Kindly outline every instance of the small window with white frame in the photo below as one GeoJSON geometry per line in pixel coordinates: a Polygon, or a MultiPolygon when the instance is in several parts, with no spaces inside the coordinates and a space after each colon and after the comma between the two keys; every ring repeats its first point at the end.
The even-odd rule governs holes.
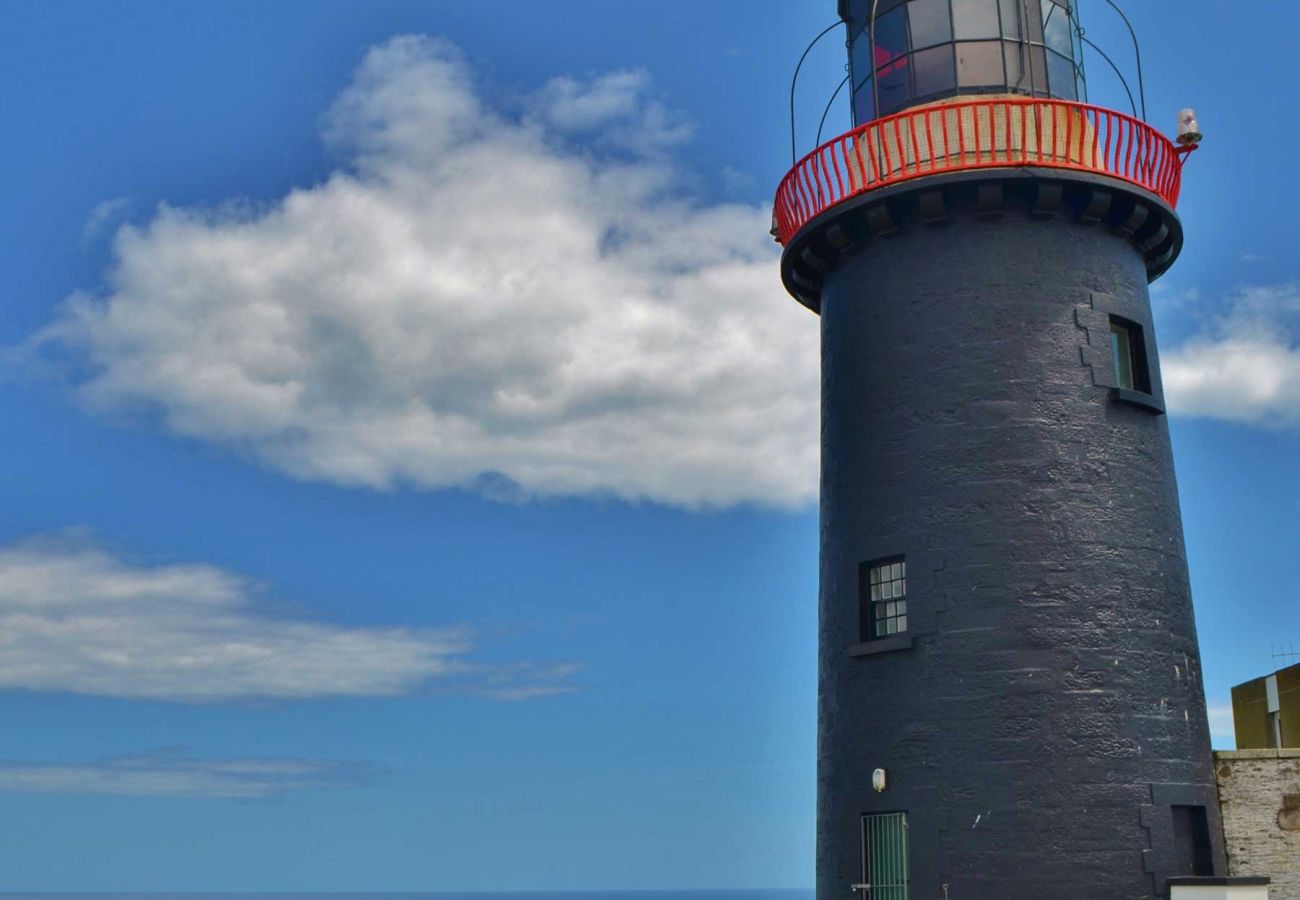
{"type": "Polygon", "coordinates": [[[902,556],[865,563],[862,568],[861,600],[862,612],[862,640],[867,641],[894,636],[907,631],[908,618],[906,588],[906,561],[902,556]]]}

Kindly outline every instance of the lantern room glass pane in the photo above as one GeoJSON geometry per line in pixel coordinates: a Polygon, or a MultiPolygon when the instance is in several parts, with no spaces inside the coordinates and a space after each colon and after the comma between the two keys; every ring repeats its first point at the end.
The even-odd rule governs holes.
{"type": "MultiPolygon", "coordinates": [[[[882,14],[876,18],[874,31],[875,51],[875,66],[878,68],[907,53],[909,49],[905,6],[901,6],[882,14]]],[[[863,35],[870,41],[870,32],[863,35]]]]}
{"type": "Polygon", "coordinates": [[[1021,86],[1027,88],[1031,86],[1033,91],[1036,95],[1045,95],[1048,90],[1046,52],[1042,47],[1030,45],[1027,51],[1029,63],[1029,76],[1021,86]]]}
{"type": "Polygon", "coordinates": [[[906,55],[908,42],[905,6],[900,6],[877,18],[875,33],[876,40],[875,55],[879,115],[887,115],[897,111],[907,105],[911,98],[909,59],[906,55]]]}
{"type": "Polygon", "coordinates": [[[961,43],[956,45],[958,84],[963,87],[976,87],[1001,86],[1005,84],[1005,77],[1003,62],[1002,41],[988,41],[987,42],[961,43]]]}
{"type": "Polygon", "coordinates": [[[1022,28],[1022,19],[1021,0],[999,0],[1002,36],[1012,40],[1019,40],[1022,28]]]}
{"type": "MultiPolygon", "coordinates": [[[[1071,58],[1077,61],[1081,61],[1084,55],[1083,38],[1079,21],[1077,17],[1077,6],[1072,13],[1073,17],[1070,22],[1071,42],[1071,58]]],[[[1083,80],[1081,74],[1080,81],[1083,80]]]]}
{"type": "Polygon", "coordinates": [[[910,69],[908,57],[903,57],[881,68],[878,72],[878,95],[880,108],[879,113],[882,117],[896,112],[908,105],[913,96],[910,85],[910,69]]]}
{"type": "Polygon", "coordinates": [[[1028,82],[1024,75],[1022,64],[1023,46],[1017,42],[1008,41],[1003,44],[1007,85],[1011,90],[1028,90],[1028,82]]]}
{"type": "Polygon", "coordinates": [[[1071,22],[1069,12],[1063,7],[1057,5],[1050,0],[1040,0],[1043,22],[1044,42],[1048,48],[1067,57],[1071,55],[1072,49],[1071,22]]]}
{"type": "Polygon", "coordinates": [[[999,37],[998,7],[990,0],[952,0],[953,21],[956,40],[966,40],[999,37]]]}
{"type": "Polygon", "coordinates": [[[867,78],[874,68],[869,55],[870,51],[870,43],[864,32],[851,46],[850,60],[855,79],[855,90],[867,78]]]}
{"type": "Polygon", "coordinates": [[[867,85],[859,89],[854,99],[854,123],[860,125],[875,119],[873,103],[874,99],[869,80],[867,85]]]}
{"type": "Polygon", "coordinates": [[[917,97],[922,97],[954,91],[957,85],[952,45],[946,45],[914,53],[913,66],[917,97]]]}
{"type": "Polygon", "coordinates": [[[1034,0],[1020,0],[1023,12],[1022,27],[1027,29],[1025,36],[1031,43],[1043,43],[1043,17],[1041,13],[1041,4],[1034,0]]]}
{"type": "Polygon", "coordinates": [[[1073,61],[1056,53],[1048,52],[1048,69],[1050,84],[1050,92],[1054,97],[1071,100],[1076,99],[1077,91],[1075,75],[1075,69],[1073,61]]]}
{"type": "Polygon", "coordinates": [[[872,65],[870,57],[870,43],[864,34],[852,45],[852,57],[851,76],[853,80],[853,97],[855,124],[861,124],[874,119],[874,100],[872,82],[872,65]]]}
{"type": "Polygon", "coordinates": [[[949,0],[913,0],[908,6],[911,32],[911,45],[913,49],[921,49],[952,41],[952,26],[949,9],[949,0]]]}

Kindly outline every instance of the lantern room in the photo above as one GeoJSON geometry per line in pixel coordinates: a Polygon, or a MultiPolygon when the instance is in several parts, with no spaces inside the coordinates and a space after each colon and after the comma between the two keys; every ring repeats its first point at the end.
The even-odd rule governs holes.
{"type": "Polygon", "coordinates": [[[1067,100],[1079,100],[1083,93],[1082,48],[1076,10],[1065,0],[840,0],[839,11],[848,28],[853,124],[860,125],[912,106],[957,95],[1008,94],[1067,100]]]}

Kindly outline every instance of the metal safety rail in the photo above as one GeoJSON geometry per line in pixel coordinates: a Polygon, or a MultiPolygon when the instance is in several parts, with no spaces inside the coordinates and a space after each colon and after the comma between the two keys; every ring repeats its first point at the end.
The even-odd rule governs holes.
{"type": "Polygon", "coordinates": [[[1181,153],[1167,137],[1141,120],[1122,113],[1077,102],[1020,98],[949,101],[910,109],[866,124],[817,147],[798,162],[779,184],[774,204],[774,231],[783,246],[810,220],[841,202],[882,187],[930,175],[1008,167],[1034,167],[1076,170],[1118,178],[1155,194],[1175,208],[1181,185],[1181,153]]]}

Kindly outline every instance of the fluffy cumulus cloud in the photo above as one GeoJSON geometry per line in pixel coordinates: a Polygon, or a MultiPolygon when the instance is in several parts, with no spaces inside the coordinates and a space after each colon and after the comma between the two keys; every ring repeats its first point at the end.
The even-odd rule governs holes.
{"type": "Polygon", "coordinates": [[[1161,363],[1165,387],[1171,408],[1175,413],[1284,427],[1300,427],[1300,283],[1244,288],[1230,298],[1225,310],[1204,332],[1164,356],[1161,363]]]}
{"type": "Polygon", "coordinates": [[[524,699],[567,690],[574,666],[524,662],[488,666],[472,660],[473,636],[467,628],[433,629],[359,627],[267,615],[259,608],[256,584],[229,572],[203,564],[144,565],[113,554],[77,535],[30,539],[0,548],[0,689],[21,689],[179,702],[198,702],[403,694],[424,686],[474,692],[502,699],[524,699]]]}
{"type": "Polygon", "coordinates": [[[510,485],[528,495],[603,495],[697,507],[743,503],[800,504],[815,497],[817,469],[817,326],[782,291],[765,207],[691,202],[681,189],[680,147],[690,128],[655,100],[644,72],[552,80],[511,115],[487,103],[457,50],[436,39],[403,37],[372,49],[325,117],[324,136],[347,163],[322,182],[265,205],[230,203],[212,209],[162,208],[146,225],[119,229],[102,291],[72,296],[35,344],[68,352],[81,366],[80,397],[95,410],[145,412],[174,434],[225,445],[298,478],[377,488],[510,485]]]}
{"type": "Polygon", "coordinates": [[[199,759],[174,751],[111,758],[88,763],[56,764],[0,761],[0,792],[12,793],[187,798],[256,799],[290,792],[347,788],[364,785],[372,780],[376,771],[368,764],[292,758],[251,758],[199,759]]]}

